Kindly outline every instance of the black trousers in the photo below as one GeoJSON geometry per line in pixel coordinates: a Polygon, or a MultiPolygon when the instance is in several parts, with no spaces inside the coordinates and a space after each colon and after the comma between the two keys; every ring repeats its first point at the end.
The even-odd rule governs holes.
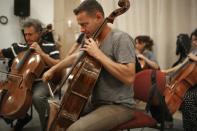
{"type": "Polygon", "coordinates": [[[181,109],[182,111],[183,125],[184,131],[196,131],[197,129],[197,85],[194,85],[196,86],[190,88],[186,93],[184,97],[184,101],[183,101],[181,109]]]}

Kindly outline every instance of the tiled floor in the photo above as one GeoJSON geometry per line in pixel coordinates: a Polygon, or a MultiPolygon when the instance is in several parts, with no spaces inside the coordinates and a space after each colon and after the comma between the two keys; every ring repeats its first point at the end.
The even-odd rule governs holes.
{"type": "MultiPolygon", "coordinates": [[[[39,119],[37,113],[35,112],[35,108],[33,114],[33,119],[24,127],[23,131],[41,131],[40,128],[39,119]]],[[[180,112],[176,112],[173,117],[174,117],[174,128],[172,129],[164,130],[167,131],[183,131],[182,125],[181,114],[180,112]]],[[[5,125],[7,124],[1,119],[0,120],[0,131],[13,131],[13,130],[9,125],[5,125]]],[[[148,128],[144,128],[143,131],[157,131],[159,130],[148,128]]],[[[130,129],[130,131],[140,131],[143,129],[139,128],[141,129],[137,128],[139,129],[130,129]]],[[[138,105],[140,106],[139,107],[141,108],[145,105],[142,103],[138,105]]]]}

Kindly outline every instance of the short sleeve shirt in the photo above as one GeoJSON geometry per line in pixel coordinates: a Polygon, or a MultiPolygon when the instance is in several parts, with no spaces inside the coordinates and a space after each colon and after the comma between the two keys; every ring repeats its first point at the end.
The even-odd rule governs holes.
{"type": "MultiPolygon", "coordinates": [[[[119,104],[124,105],[130,107],[132,107],[135,103],[133,98],[134,94],[132,85],[128,86],[126,85],[122,82],[109,73],[105,68],[102,68],[101,72],[94,88],[92,95],[92,103],[99,104],[119,104]]],[[[118,30],[112,30],[105,39],[101,45],[100,50],[107,56],[114,61],[118,63],[125,64],[131,63],[135,64],[135,53],[133,41],[131,37],[126,33],[122,32],[118,30]]]]}
{"type": "Polygon", "coordinates": [[[152,51],[148,50],[145,50],[143,53],[144,57],[145,56],[152,61],[156,62],[158,65],[158,63],[155,56],[152,51]]]}

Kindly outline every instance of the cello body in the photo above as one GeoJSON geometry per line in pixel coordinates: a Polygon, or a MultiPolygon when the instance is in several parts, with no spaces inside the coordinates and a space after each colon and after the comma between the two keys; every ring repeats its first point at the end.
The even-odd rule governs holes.
{"type": "Polygon", "coordinates": [[[11,67],[11,72],[8,74],[7,81],[3,83],[1,83],[0,90],[2,92],[4,92],[4,94],[0,101],[0,116],[2,116],[5,118],[13,119],[18,118],[24,117],[25,115],[32,103],[32,95],[31,88],[33,83],[35,79],[36,78],[40,76],[44,69],[44,63],[41,59],[40,55],[39,55],[35,53],[30,53],[27,60],[24,63],[20,69],[16,69],[17,64],[22,60],[26,52],[22,52],[15,58],[11,67]]]}
{"type": "MultiPolygon", "coordinates": [[[[84,107],[89,97],[98,77],[101,70],[101,64],[89,56],[86,56],[80,64],[80,65],[77,71],[75,69],[75,73],[70,85],[69,85],[67,90],[63,97],[62,102],[60,106],[59,111],[53,122],[50,122],[53,125],[50,125],[50,131],[58,131],[62,129],[64,130],[68,128],[74,122],[79,119],[80,114],[84,107]]],[[[58,109],[58,105],[53,103],[52,104],[50,110],[52,111],[50,111],[54,116],[54,111],[58,109]]],[[[51,116],[50,114],[49,117],[51,116]]],[[[49,120],[50,121],[50,117],[49,120]]]]}
{"type": "Polygon", "coordinates": [[[184,96],[188,89],[197,84],[197,76],[196,78],[197,71],[197,67],[196,62],[187,62],[182,68],[175,72],[174,76],[173,76],[171,81],[168,83],[167,84],[164,92],[165,100],[166,103],[171,114],[172,114],[178,110],[183,100],[184,96]]]}

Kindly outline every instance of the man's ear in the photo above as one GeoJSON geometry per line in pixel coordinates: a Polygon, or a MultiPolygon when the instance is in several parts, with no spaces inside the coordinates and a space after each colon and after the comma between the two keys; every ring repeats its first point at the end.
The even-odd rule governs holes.
{"type": "Polygon", "coordinates": [[[99,20],[103,18],[103,17],[102,13],[101,13],[97,11],[96,14],[96,18],[99,20]]]}

